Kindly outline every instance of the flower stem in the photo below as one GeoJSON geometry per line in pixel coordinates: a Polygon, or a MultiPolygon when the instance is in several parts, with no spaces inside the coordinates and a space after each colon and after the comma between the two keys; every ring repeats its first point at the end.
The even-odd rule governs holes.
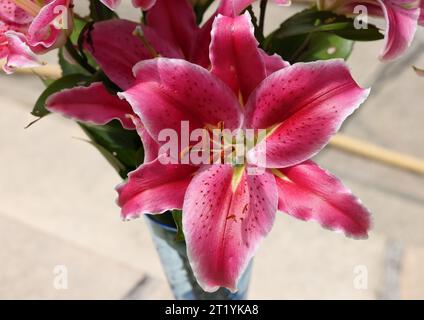
{"type": "Polygon", "coordinates": [[[266,11],[268,0],[261,0],[260,5],[260,10],[259,27],[259,31],[260,31],[262,35],[264,32],[265,19],[266,11]]]}
{"type": "Polygon", "coordinates": [[[95,74],[97,70],[88,63],[88,61],[81,56],[76,49],[74,45],[70,39],[68,39],[65,45],[65,47],[68,52],[77,63],[79,64],[86,70],[90,73],[93,74],[95,74]]]}

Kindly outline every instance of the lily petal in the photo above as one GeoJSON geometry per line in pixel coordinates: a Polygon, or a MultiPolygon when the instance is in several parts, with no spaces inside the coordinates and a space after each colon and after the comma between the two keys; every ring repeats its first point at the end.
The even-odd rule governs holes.
{"type": "Polygon", "coordinates": [[[384,60],[388,60],[396,58],[402,54],[410,45],[414,37],[420,13],[420,8],[405,9],[402,5],[406,3],[404,0],[396,0],[388,1],[378,0],[383,10],[387,23],[385,38],[385,43],[383,51],[380,54],[380,59],[384,60]]]}
{"type": "MultiPolygon", "coordinates": [[[[238,15],[245,9],[254,2],[257,0],[221,0],[220,4],[218,8],[217,13],[227,16],[232,17],[234,17],[238,15]]],[[[274,0],[274,2],[278,5],[284,6],[288,6],[291,4],[291,0],[274,0]]]]}
{"type": "MultiPolygon", "coordinates": [[[[109,20],[94,24],[93,28],[86,36],[84,43],[84,48],[89,51],[101,68],[112,81],[124,90],[130,87],[134,79],[132,69],[136,63],[142,60],[154,58],[140,38],[134,34],[135,29],[140,25],[131,21],[123,20],[109,20]]],[[[151,46],[160,54],[169,57],[178,57],[178,53],[164,41],[150,28],[144,27],[143,30],[151,46]]]]}
{"type": "MultiPolygon", "coordinates": [[[[153,7],[154,3],[155,5],[156,0],[132,0],[133,7],[140,8],[143,10],[148,10],[153,7]]],[[[107,6],[109,9],[114,10],[121,4],[121,0],[100,0],[103,4],[107,6]]]]}
{"type": "Polygon", "coordinates": [[[184,195],[194,173],[198,168],[187,165],[162,165],[160,157],[152,162],[143,164],[139,168],[128,175],[128,181],[118,186],[117,190],[119,194],[118,204],[122,209],[122,217],[125,219],[133,219],[143,214],[162,213],[168,210],[178,209],[181,210],[183,206],[184,195]]]}
{"type": "Polygon", "coordinates": [[[217,13],[226,16],[231,17],[235,17],[240,14],[243,10],[257,0],[221,0],[220,4],[218,8],[217,13]]]}
{"type": "Polygon", "coordinates": [[[62,46],[66,41],[66,37],[72,30],[72,22],[70,4],[71,6],[71,0],[54,0],[43,6],[38,14],[29,26],[27,35],[28,43],[33,47],[41,46],[45,48],[50,48],[62,46]],[[69,24],[62,27],[57,27],[54,22],[58,19],[62,19],[64,24],[67,23],[69,24]]]}
{"type": "Polygon", "coordinates": [[[206,125],[216,125],[223,122],[228,129],[235,129],[241,127],[242,115],[237,99],[231,91],[224,83],[200,66],[178,59],[157,58],[153,60],[143,61],[133,67],[136,78],[134,85],[120,95],[128,101],[133,108],[134,112],[139,116],[151,136],[157,141],[160,131],[165,128],[174,130],[179,133],[182,121],[189,121],[190,129],[202,128],[206,125]]]}
{"type": "Polygon", "coordinates": [[[5,35],[7,42],[7,46],[2,49],[3,54],[7,53],[6,63],[3,67],[4,71],[8,74],[12,73],[18,68],[31,68],[41,66],[36,55],[30,48],[27,43],[24,35],[20,33],[13,31],[7,31],[5,35]]]}
{"type": "Polygon", "coordinates": [[[157,0],[132,0],[133,6],[139,8],[140,8],[145,11],[150,9],[155,5],[156,1],[157,0]]]}
{"type": "Polygon", "coordinates": [[[250,98],[246,107],[247,111],[247,127],[251,128],[266,129],[270,131],[267,138],[250,151],[247,156],[250,163],[257,163],[259,159],[264,159],[262,152],[266,151],[266,168],[280,168],[294,165],[302,162],[310,158],[322,149],[329,141],[332,135],[336,133],[345,119],[364,101],[369,94],[369,90],[362,89],[353,79],[347,66],[342,60],[333,60],[308,63],[299,63],[283,69],[274,73],[264,80],[250,98]]]}
{"type": "MultiPolygon", "coordinates": [[[[215,18],[219,15],[230,17],[235,17],[239,15],[245,8],[256,0],[222,0],[217,10],[203,25],[196,33],[196,38],[195,42],[196,44],[192,49],[192,53],[190,57],[189,61],[200,65],[208,69],[210,64],[209,53],[209,45],[211,42],[211,33],[212,27],[214,23],[215,18]]],[[[283,1],[279,0],[282,2],[287,2],[283,0],[283,1]]],[[[276,62],[274,59],[274,63],[276,62]]]]}
{"type": "Polygon", "coordinates": [[[90,32],[84,43],[85,49],[89,51],[99,65],[109,78],[122,89],[128,88],[134,80],[132,69],[135,64],[141,60],[152,58],[151,54],[148,51],[141,40],[133,34],[138,24],[125,20],[109,20],[94,24],[93,28],[90,32]]]}
{"type": "Polygon", "coordinates": [[[238,184],[234,186],[234,172],[232,167],[228,165],[214,165],[205,167],[195,175],[186,192],[183,209],[183,226],[186,239],[188,256],[195,275],[201,287],[208,292],[213,292],[223,286],[234,292],[237,288],[237,283],[254,254],[259,244],[271,229],[274,221],[278,201],[275,179],[271,174],[267,173],[257,176],[249,175],[243,172],[238,184]]]}
{"type": "Polygon", "coordinates": [[[198,29],[193,9],[187,0],[157,0],[157,1],[153,8],[149,10],[146,16],[147,25],[155,30],[160,37],[174,46],[180,49],[186,58],[189,59],[193,49],[196,32],[198,29]]]}
{"type": "Polygon", "coordinates": [[[250,94],[266,76],[266,70],[262,55],[258,48],[258,43],[254,35],[254,28],[251,20],[250,13],[246,13],[235,18],[218,15],[215,20],[212,30],[212,40],[210,48],[210,59],[212,64],[212,68],[211,72],[223,80],[231,88],[238,97],[240,92],[245,102],[250,94]]]}
{"type": "Polygon", "coordinates": [[[196,45],[193,46],[189,61],[199,65],[207,69],[211,68],[210,67],[210,63],[209,52],[211,40],[211,32],[214,19],[212,16],[201,28],[196,31],[195,40],[196,45]]]}
{"type": "Polygon", "coordinates": [[[272,55],[268,55],[266,52],[261,49],[259,49],[263,60],[265,65],[266,71],[266,76],[268,76],[273,73],[286,67],[290,66],[289,62],[283,60],[282,57],[277,54],[272,55]]]}
{"type": "Polygon", "coordinates": [[[291,4],[291,0],[274,0],[274,1],[277,5],[286,6],[290,6],[291,4]]]}
{"type": "Polygon", "coordinates": [[[13,1],[7,0],[0,0],[0,20],[5,23],[9,24],[28,25],[34,18],[24,10],[17,5],[13,1]]]}
{"type": "Polygon", "coordinates": [[[109,8],[109,9],[114,10],[120,5],[121,1],[122,0],[100,0],[103,4],[109,8]]]}
{"type": "Polygon", "coordinates": [[[129,114],[133,114],[132,110],[128,103],[119,99],[116,95],[113,95],[108,92],[102,83],[94,83],[87,87],[78,87],[64,90],[49,97],[46,103],[46,107],[49,111],[58,113],[78,121],[89,122],[100,125],[104,125],[114,119],[118,119],[122,124],[124,128],[131,129],[135,128],[134,124],[128,116],[129,114]]]}
{"type": "Polygon", "coordinates": [[[366,238],[371,224],[370,213],[354,195],[333,175],[322,169],[312,161],[307,161],[298,165],[280,170],[281,176],[276,178],[279,196],[279,210],[287,213],[290,215],[302,220],[311,220],[316,221],[324,227],[330,229],[340,231],[351,237],[360,238],[366,238]]]}
{"type": "Polygon", "coordinates": [[[142,162],[146,163],[150,162],[158,158],[159,152],[159,146],[157,142],[151,137],[138,117],[134,115],[135,116],[131,116],[131,118],[136,128],[137,132],[141,139],[143,144],[144,152],[144,161],[142,162]]]}

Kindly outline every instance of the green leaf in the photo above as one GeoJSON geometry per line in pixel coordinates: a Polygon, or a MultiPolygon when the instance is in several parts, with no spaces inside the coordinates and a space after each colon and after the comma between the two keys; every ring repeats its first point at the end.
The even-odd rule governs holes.
{"type": "MultiPolygon", "coordinates": [[[[267,52],[280,54],[283,58],[292,63],[304,60],[307,56],[310,60],[315,55],[309,51],[315,52],[320,51],[319,56],[325,57],[326,59],[338,57],[346,58],[349,54],[353,44],[350,40],[370,41],[382,39],[384,37],[375,26],[369,24],[367,29],[356,29],[354,25],[354,19],[328,11],[319,11],[315,8],[311,8],[302,11],[296,14],[281,24],[279,28],[272,33],[266,38],[264,46],[267,52]],[[325,47],[324,43],[335,45],[336,49],[336,54],[322,54],[325,47]]],[[[334,51],[331,48],[330,52],[334,51]]]]}
{"type": "Polygon", "coordinates": [[[75,45],[69,38],[64,47],[67,52],[77,64],[84,68],[89,74],[94,74],[97,72],[97,68],[92,66],[88,60],[83,49],[78,46],[78,50],[76,45],[75,45]]]}
{"type": "Polygon", "coordinates": [[[89,73],[82,67],[80,65],[76,63],[72,63],[65,58],[64,55],[64,51],[65,49],[63,47],[59,49],[58,56],[59,64],[62,70],[62,73],[64,76],[74,74],[80,74],[89,75],[89,73]]]}
{"type": "Polygon", "coordinates": [[[104,157],[109,163],[118,173],[122,178],[126,178],[127,169],[123,163],[112,153],[107,150],[107,149],[91,140],[87,140],[88,144],[89,143],[97,149],[104,157]]]}
{"type": "Polygon", "coordinates": [[[376,26],[369,24],[367,29],[356,29],[351,25],[348,26],[348,27],[341,30],[335,30],[334,33],[339,36],[345,39],[357,41],[373,41],[380,40],[384,38],[384,36],[376,26]]]}
{"type": "Polygon", "coordinates": [[[54,79],[42,77],[39,76],[40,80],[42,81],[45,86],[46,87],[48,87],[56,80],[54,79]]]}
{"type": "Polygon", "coordinates": [[[310,36],[308,46],[296,60],[301,61],[307,62],[321,60],[327,60],[337,58],[341,58],[346,60],[350,55],[353,49],[354,42],[350,40],[347,40],[336,35],[331,33],[321,32],[323,33],[315,33],[310,36]]]}
{"type": "MultiPolygon", "coordinates": [[[[83,48],[78,46],[78,51],[76,48],[79,44],[79,40],[81,36],[85,31],[90,24],[90,23],[80,17],[76,16],[74,19],[74,26],[72,34],[69,37],[66,47],[61,47],[58,54],[59,60],[59,64],[61,67],[63,76],[64,75],[79,73],[87,75],[92,74],[84,67],[85,66],[90,65],[97,66],[92,60],[88,61],[83,50],[83,48]],[[84,66],[83,67],[80,62],[83,62],[84,66]]],[[[95,71],[92,68],[91,71],[95,71]]]]}
{"type": "Polygon", "coordinates": [[[183,230],[182,217],[182,211],[180,210],[173,210],[172,212],[172,216],[174,220],[175,224],[177,228],[177,234],[175,240],[180,242],[185,241],[185,238],[183,230]]]}
{"type": "Polygon", "coordinates": [[[280,39],[291,36],[306,34],[313,32],[326,31],[332,31],[340,33],[344,33],[348,36],[366,40],[378,40],[384,38],[383,34],[380,33],[378,28],[371,24],[369,24],[367,29],[355,29],[354,19],[328,11],[319,11],[315,8],[306,9],[296,14],[281,24],[279,28],[273,32],[272,37],[275,38],[280,39]],[[367,39],[367,36],[372,38],[367,39]]]}
{"type": "Polygon", "coordinates": [[[73,30],[69,38],[75,44],[77,44],[81,31],[85,28],[85,26],[88,22],[84,19],[80,17],[76,16],[74,16],[73,23],[73,30]]]}
{"type": "Polygon", "coordinates": [[[45,107],[46,100],[53,94],[62,90],[74,87],[80,85],[85,85],[91,79],[85,75],[79,74],[71,74],[63,77],[55,81],[51,84],[45,90],[40,96],[36,102],[34,107],[32,111],[32,115],[39,117],[43,117],[50,113],[45,107]]]}
{"type": "Polygon", "coordinates": [[[197,0],[195,4],[193,6],[194,11],[196,15],[196,21],[199,26],[203,20],[203,17],[205,13],[209,7],[213,2],[213,0],[197,0]]]}
{"type": "Polygon", "coordinates": [[[99,149],[99,150],[108,161],[117,171],[121,177],[125,179],[128,173],[136,169],[142,162],[144,157],[144,153],[140,138],[134,130],[125,130],[118,121],[114,120],[108,124],[101,126],[79,123],[80,126],[93,143],[94,146],[99,149]]]}
{"type": "Polygon", "coordinates": [[[173,211],[166,211],[166,212],[159,214],[154,214],[150,215],[151,218],[161,224],[163,224],[175,229],[177,229],[176,223],[173,217],[172,212],[173,211]]]}
{"type": "Polygon", "coordinates": [[[112,19],[118,16],[114,13],[114,12],[104,5],[98,0],[90,0],[90,7],[89,5],[90,11],[90,16],[92,20],[97,21],[102,21],[112,19]]]}

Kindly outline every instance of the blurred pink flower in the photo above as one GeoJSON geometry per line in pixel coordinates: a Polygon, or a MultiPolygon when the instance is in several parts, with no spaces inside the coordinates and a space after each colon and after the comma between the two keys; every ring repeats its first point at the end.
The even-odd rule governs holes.
{"type": "MultiPolygon", "coordinates": [[[[158,0],[156,4],[147,14],[148,25],[141,24],[125,20],[109,20],[95,23],[85,36],[84,47],[92,56],[111,81],[123,90],[129,88],[135,79],[132,71],[134,66],[141,61],[154,58],[159,55],[163,57],[186,59],[195,63],[209,64],[207,43],[200,45],[199,29],[196,24],[193,10],[186,0],[158,0]],[[197,46],[193,46],[197,39],[197,46]]],[[[64,90],[51,96],[46,102],[46,106],[50,111],[60,113],[74,119],[103,125],[113,119],[118,119],[126,128],[131,129],[135,128],[131,120],[126,115],[132,112],[127,102],[120,100],[117,96],[110,94],[101,81],[86,87],[77,87],[64,90]],[[109,121],[103,121],[108,117],[109,121]]]]}
{"type": "Polygon", "coordinates": [[[72,26],[71,11],[72,0],[48,0],[35,2],[30,0],[0,0],[0,59],[5,57],[6,63],[3,67],[6,73],[11,73],[18,67],[33,67],[39,65],[36,55],[61,46],[65,43],[67,35],[72,31],[72,26]]]}
{"type": "MultiPolygon", "coordinates": [[[[344,0],[340,1],[336,0],[317,0],[323,9],[332,10],[339,13],[349,15],[354,15],[355,8],[361,8],[358,6],[366,6],[369,15],[373,16],[384,17],[386,21],[385,41],[384,46],[380,54],[380,59],[385,60],[395,59],[405,52],[410,45],[415,35],[420,14],[420,9],[416,0],[344,0]]],[[[421,1],[419,6],[423,7],[423,1],[421,1]]],[[[423,19],[421,15],[421,23],[423,23],[423,19]]]]}

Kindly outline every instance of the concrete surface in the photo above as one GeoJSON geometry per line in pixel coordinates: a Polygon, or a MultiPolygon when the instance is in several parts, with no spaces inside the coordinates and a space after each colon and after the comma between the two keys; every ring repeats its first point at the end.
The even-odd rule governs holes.
{"type": "Polygon", "coordinates": [[[28,226],[24,223],[0,216],[0,239],[2,246],[0,253],[1,268],[0,277],[0,297],[10,299],[35,299],[39,298],[48,299],[119,299],[133,288],[135,282],[145,278],[144,274],[138,270],[127,266],[115,260],[102,257],[98,253],[65,241],[53,235],[28,226]],[[112,273],[118,276],[111,277],[112,273]]]}
{"type": "MultiPolygon", "coordinates": [[[[0,298],[43,298],[87,298],[91,299],[110,298],[161,298],[168,299],[172,297],[166,282],[148,230],[142,219],[126,223],[121,222],[113,188],[121,180],[93,147],[75,138],[84,138],[83,134],[75,124],[56,115],[47,117],[29,129],[22,129],[33,119],[28,113],[43,87],[35,76],[1,76],[0,159],[0,298]],[[69,273],[69,288],[65,290],[54,289],[54,266],[66,265],[69,273]]],[[[422,273],[424,266],[424,178],[365,159],[355,157],[327,147],[315,160],[340,177],[373,212],[374,229],[367,241],[356,241],[322,229],[314,223],[304,223],[283,215],[278,216],[274,229],[261,247],[255,261],[250,297],[259,299],[280,298],[308,299],[313,298],[357,299],[424,298],[424,279],[422,273]],[[359,282],[365,275],[368,280],[365,287],[359,282]]],[[[413,47],[403,58],[388,64],[381,64],[376,57],[383,43],[358,43],[349,63],[356,79],[363,85],[374,87],[370,99],[343,128],[344,133],[390,148],[424,158],[423,100],[424,79],[416,77],[409,66],[413,64],[424,66],[424,30],[421,29],[413,47]]],[[[273,8],[268,13],[267,30],[276,27],[281,19],[293,13],[297,9],[273,8]]],[[[135,11],[124,7],[121,11],[136,17],[135,11]]],[[[45,60],[54,62],[54,56],[50,55],[45,60]]]]}
{"type": "Polygon", "coordinates": [[[415,247],[411,246],[406,250],[403,266],[404,269],[402,273],[401,284],[401,295],[406,299],[423,299],[424,295],[424,286],[422,285],[424,282],[424,249],[421,247],[415,247]]]}

